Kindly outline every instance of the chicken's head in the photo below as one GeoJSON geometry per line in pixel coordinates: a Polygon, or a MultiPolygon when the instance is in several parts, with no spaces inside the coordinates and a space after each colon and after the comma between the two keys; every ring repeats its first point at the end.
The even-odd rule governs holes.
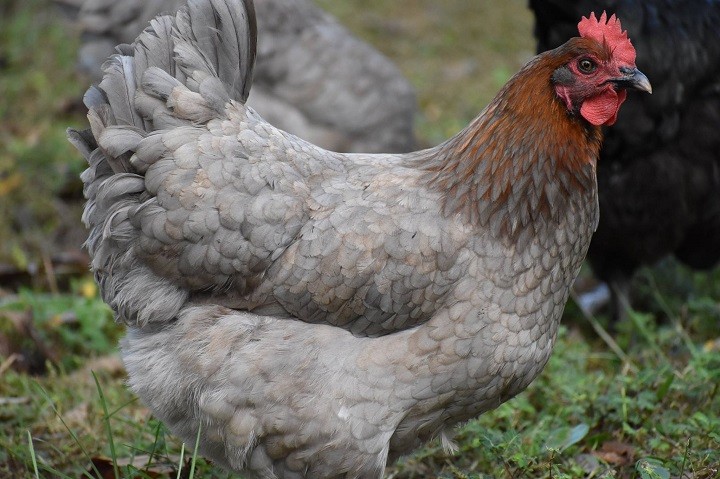
{"type": "Polygon", "coordinates": [[[593,125],[611,125],[616,122],[618,110],[626,97],[626,89],[631,88],[651,93],[652,89],[648,78],[635,67],[635,50],[619,21],[613,14],[609,19],[604,11],[599,19],[592,12],[589,17],[583,17],[577,26],[581,37],[572,39],[564,45],[567,49],[570,60],[554,71],[552,78],[556,93],[563,100],[570,111],[581,116],[593,125]]]}

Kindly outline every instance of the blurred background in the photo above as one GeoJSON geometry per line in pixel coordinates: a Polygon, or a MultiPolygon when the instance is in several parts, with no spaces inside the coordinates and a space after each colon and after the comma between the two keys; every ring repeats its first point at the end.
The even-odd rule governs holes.
{"type": "MultiPolygon", "coordinates": [[[[83,159],[66,140],[65,129],[86,127],[82,95],[93,79],[77,65],[82,33],[70,0],[59,6],[48,0],[1,0],[0,5],[0,477],[182,477],[181,447],[124,388],[124,376],[116,345],[123,332],[98,296],[82,246],[86,233],[81,223],[83,159]]],[[[434,443],[388,471],[389,477],[578,477],[717,478],[720,461],[720,335],[720,271],[697,272],[668,257],[635,273],[630,289],[632,307],[619,322],[607,308],[584,309],[570,301],[555,355],[544,373],[525,393],[459,431],[460,454],[451,456],[434,443]]],[[[513,73],[535,54],[537,42],[533,35],[534,16],[525,0],[492,1],[368,0],[318,0],[314,3],[337,18],[340,24],[393,62],[415,91],[414,140],[418,148],[434,145],[455,134],[475,117],[513,73]]],[[[598,283],[586,267],[577,285],[578,294],[594,290],[598,283]]],[[[201,464],[199,477],[230,477],[210,464],[201,464]]]]}

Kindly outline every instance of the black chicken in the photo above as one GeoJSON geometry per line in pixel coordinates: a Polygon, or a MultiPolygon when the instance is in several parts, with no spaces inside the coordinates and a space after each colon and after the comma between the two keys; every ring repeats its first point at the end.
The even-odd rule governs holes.
{"type": "Polygon", "coordinates": [[[588,256],[595,274],[611,286],[613,319],[623,316],[631,276],[641,265],[650,265],[671,254],[693,268],[706,269],[714,267],[720,259],[720,27],[720,0],[529,0],[536,18],[535,31],[539,52],[557,47],[576,29],[577,17],[588,11],[615,13],[622,18],[638,52],[638,66],[653,80],[653,95],[637,95],[629,97],[614,127],[607,129],[598,167],[600,222],[591,244],[588,256]]]}

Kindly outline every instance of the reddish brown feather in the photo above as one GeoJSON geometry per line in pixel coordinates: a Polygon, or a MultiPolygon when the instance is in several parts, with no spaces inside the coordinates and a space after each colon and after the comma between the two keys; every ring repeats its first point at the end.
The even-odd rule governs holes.
{"type": "Polygon", "coordinates": [[[535,227],[533,223],[556,220],[569,196],[577,192],[586,193],[595,188],[595,164],[599,151],[602,131],[569,112],[563,102],[558,99],[551,82],[553,72],[584,51],[591,52],[599,58],[607,58],[611,54],[596,42],[576,37],[560,48],[536,57],[508,82],[486,109],[464,130],[441,146],[441,154],[428,159],[426,166],[429,185],[444,194],[444,215],[462,214],[468,222],[484,224],[496,214],[505,215],[500,234],[512,239],[520,234],[523,227],[535,227]],[[549,199],[545,186],[552,181],[562,193],[549,199]],[[516,221],[518,217],[531,219],[524,223],[516,221]]]}

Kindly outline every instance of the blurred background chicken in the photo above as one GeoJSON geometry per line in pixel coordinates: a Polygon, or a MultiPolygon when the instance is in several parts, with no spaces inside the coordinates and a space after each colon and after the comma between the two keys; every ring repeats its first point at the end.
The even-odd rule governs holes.
{"type": "Polygon", "coordinates": [[[638,52],[638,65],[653,81],[653,95],[630,95],[618,118],[617,124],[605,131],[605,139],[598,164],[600,222],[591,244],[588,257],[596,276],[610,284],[613,318],[621,318],[628,303],[630,279],[642,265],[651,265],[671,254],[692,268],[709,269],[717,266],[720,255],[720,108],[720,2],[711,0],[572,0],[529,0],[535,16],[535,34],[540,52],[560,45],[574,29],[579,15],[590,10],[616,12],[632,35],[632,40],[638,52]]]}
{"type": "MultiPolygon", "coordinates": [[[[414,90],[395,65],[379,52],[353,35],[331,16],[314,5],[311,0],[257,0],[256,5],[258,21],[258,54],[254,88],[249,104],[271,123],[285,130],[333,151],[366,152],[404,152],[413,149],[415,142],[413,130],[416,107],[414,90]]],[[[82,33],[82,45],[78,55],[79,69],[98,82],[102,75],[100,66],[115,50],[116,44],[132,42],[154,16],[162,12],[173,12],[186,2],[179,0],[54,0],[76,18],[82,33]]]]}

